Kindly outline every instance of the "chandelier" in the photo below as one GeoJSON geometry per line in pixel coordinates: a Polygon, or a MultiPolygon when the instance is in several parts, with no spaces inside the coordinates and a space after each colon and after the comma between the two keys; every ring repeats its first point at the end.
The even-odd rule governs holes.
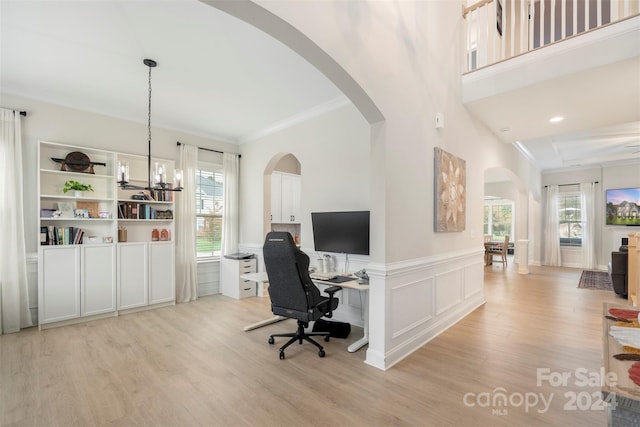
{"type": "Polygon", "coordinates": [[[174,169],[174,175],[173,186],[167,182],[167,169],[165,164],[157,162],[155,164],[154,172],[152,173],[151,162],[151,145],[152,141],[151,126],[151,97],[152,91],[151,80],[152,68],[157,67],[157,62],[151,59],[144,59],[143,62],[148,68],[148,147],[147,164],[148,168],[147,172],[148,186],[140,186],[129,183],[129,166],[127,161],[118,161],[118,183],[122,189],[129,190],[151,190],[174,191],[180,191],[183,189],[182,184],[182,171],[179,169],[174,169]]]}

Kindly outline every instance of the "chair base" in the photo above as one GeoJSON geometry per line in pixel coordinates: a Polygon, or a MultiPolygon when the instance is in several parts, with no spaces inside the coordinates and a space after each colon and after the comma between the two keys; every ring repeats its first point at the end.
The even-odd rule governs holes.
{"type": "Polygon", "coordinates": [[[297,341],[301,344],[306,341],[314,345],[319,349],[318,353],[319,357],[324,357],[325,353],[323,347],[310,337],[315,336],[323,336],[326,342],[328,342],[330,338],[330,332],[314,332],[306,333],[305,328],[309,324],[299,320],[297,321],[298,327],[296,333],[272,334],[268,339],[269,344],[275,344],[275,337],[290,337],[290,340],[279,349],[280,353],[280,359],[285,359],[285,355],[284,350],[296,341],[297,341]]]}

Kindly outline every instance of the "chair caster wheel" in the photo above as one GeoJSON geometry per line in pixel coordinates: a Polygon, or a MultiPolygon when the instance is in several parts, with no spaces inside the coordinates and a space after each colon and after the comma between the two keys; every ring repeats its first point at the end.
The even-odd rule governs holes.
{"type": "Polygon", "coordinates": [[[318,354],[320,358],[326,357],[325,356],[325,351],[323,350],[319,350],[318,354]]]}
{"type": "Polygon", "coordinates": [[[279,355],[279,359],[281,360],[285,359],[285,354],[282,350],[279,355]]]}
{"type": "Polygon", "coordinates": [[[330,340],[330,336],[325,336],[324,339],[325,342],[329,342],[330,340]]]}
{"type": "Polygon", "coordinates": [[[273,337],[269,337],[268,342],[268,343],[273,345],[275,342],[274,338],[273,337]]]}

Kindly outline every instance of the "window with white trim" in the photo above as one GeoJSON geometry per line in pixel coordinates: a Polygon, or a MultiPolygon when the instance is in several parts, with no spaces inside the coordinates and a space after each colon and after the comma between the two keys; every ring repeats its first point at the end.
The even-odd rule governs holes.
{"type": "Polygon", "coordinates": [[[493,200],[485,200],[484,209],[483,226],[485,235],[491,235],[491,241],[504,241],[506,235],[510,236],[510,240],[513,241],[513,217],[514,203],[502,199],[497,199],[493,200]]]}
{"type": "Polygon", "coordinates": [[[219,257],[221,254],[221,244],[223,224],[223,212],[224,196],[223,192],[224,184],[224,176],[222,172],[222,166],[203,162],[199,162],[196,174],[196,241],[197,257],[202,258],[219,257]]]}
{"type": "Polygon", "coordinates": [[[558,194],[558,214],[560,242],[560,246],[581,247],[582,239],[582,232],[583,228],[581,210],[581,199],[580,192],[562,192],[558,194]]]}

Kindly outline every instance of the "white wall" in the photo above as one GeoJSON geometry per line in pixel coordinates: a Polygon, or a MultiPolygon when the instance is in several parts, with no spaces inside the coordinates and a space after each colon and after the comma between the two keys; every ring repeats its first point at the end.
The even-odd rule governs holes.
{"type": "Polygon", "coordinates": [[[481,124],[472,117],[461,103],[460,85],[463,57],[461,3],[442,1],[419,2],[265,2],[261,5],[301,30],[342,66],[371,97],[386,118],[384,124],[372,138],[383,141],[383,156],[374,159],[373,170],[384,171],[384,190],[372,195],[372,205],[384,207],[373,214],[383,216],[383,225],[377,224],[379,232],[384,232],[383,246],[374,257],[376,261],[393,262],[468,248],[482,243],[482,216],[472,212],[481,212],[483,195],[483,172],[487,167],[502,166],[522,176],[525,183],[530,182],[531,168],[513,147],[502,143],[481,124]],[[433,233],[433,149],[436,145],[467,161],[467,227],[463,233],[433,233]],[[444,113],[445,129],[435,129],[434,119],[437,112],[444,113]],[[326,22],[330,22],[338,30],[326,31],[326,22]]]}
{"type": "MultiPolygon", "coordinates": [[[[370,312],[376,314],[370,319],[371,333],[366,362],[384,370],[428,341],[485,301],[482,292],[482,211],[485,169],[496,167],[507,168],[521,182],[524,204],[528,203],[528,185],[539,182],[539,175],[511,145],[503,144],[466,110],[461,101],[461,80],[463,53],[461,3],[446,1],[389,2],[367,1],[281,2],[257,1],[260,5],[299,30],[348,73],[355,85],[369,96],[384,117],[384,121],[369,123],[370,196],[368,203],[372,211],[370,312]],[[466,160],[466,230],[458,233],[434,233],[434,147],[439,147],[466,160]],[[434,129],[435,113],[444,114],[444,129],[434,129]]],[[[344,176],[341,168],[331,168],[338,184],[332,194],[320,189],[312,203],[302,207],[307,213],[317,207],[359,208],[351,193],[367,184],[353,186],[352,179],[366,179],[359,176],[344,176]]],[[[246,191],[249,185],[253,194],[243,193],[243,229],[242,241],[254,241],[262,235],[259,224],[245,216],[260,208],[260,188],[255,180],[241,185],[246,191]]],[[[271,16],[258,17],[260,11],[238,8],[248,20],[296,45],[297,35],[278,25],[271,16]]],[[[258,174],[274,152],[290,150],[290,146],[275,148],[255,147],[265,151],[252,174],[258,174]]],[[[349,153],[340,150],[332,154],[353,165],[363,162],[357,152],[349,153]]],[[[362,116],[372,117],[357,89],[349,92],[355,105],[363,106],[362,116]]],[[[315,146],[303,154],[308,157],[326,157],[327,146],[315,146]]],[[[329,73],[337,85],[346,85],[344,76],[329,73]]],[[[319,52],[308,52],[308,56],[319,62],[325,57],[319,52]]],[[[307,163],[295,153],[301,161],[304,189],[307,163]]],[[[302,245],[307,240],[309,227],[303,224],[302,245]]],[[[528,220],[524,214],[522,231],[528,233],[528,220]]],[[[336,71],[328,60],[323,69],[336,71]]]]}
{"type": "Polygon", "coordinates": [[[240,146],[241,159],[240,178],[240,242],[244,245],[262,246],[267,231],[264,227],[264,212],[271,208],[264,203],[264,176],[267,166],[276,155],[283,153],[293,154],[300,163],[301,187],[301,246],[313,248],[313,240],[310,212],[315,211],[348,210],[370,210],[370,190],[369,186],[370,166],[369,153],[370,149],[368,125],[353,106],[347,105],[321,116],[252,142],[240,146]]]}

